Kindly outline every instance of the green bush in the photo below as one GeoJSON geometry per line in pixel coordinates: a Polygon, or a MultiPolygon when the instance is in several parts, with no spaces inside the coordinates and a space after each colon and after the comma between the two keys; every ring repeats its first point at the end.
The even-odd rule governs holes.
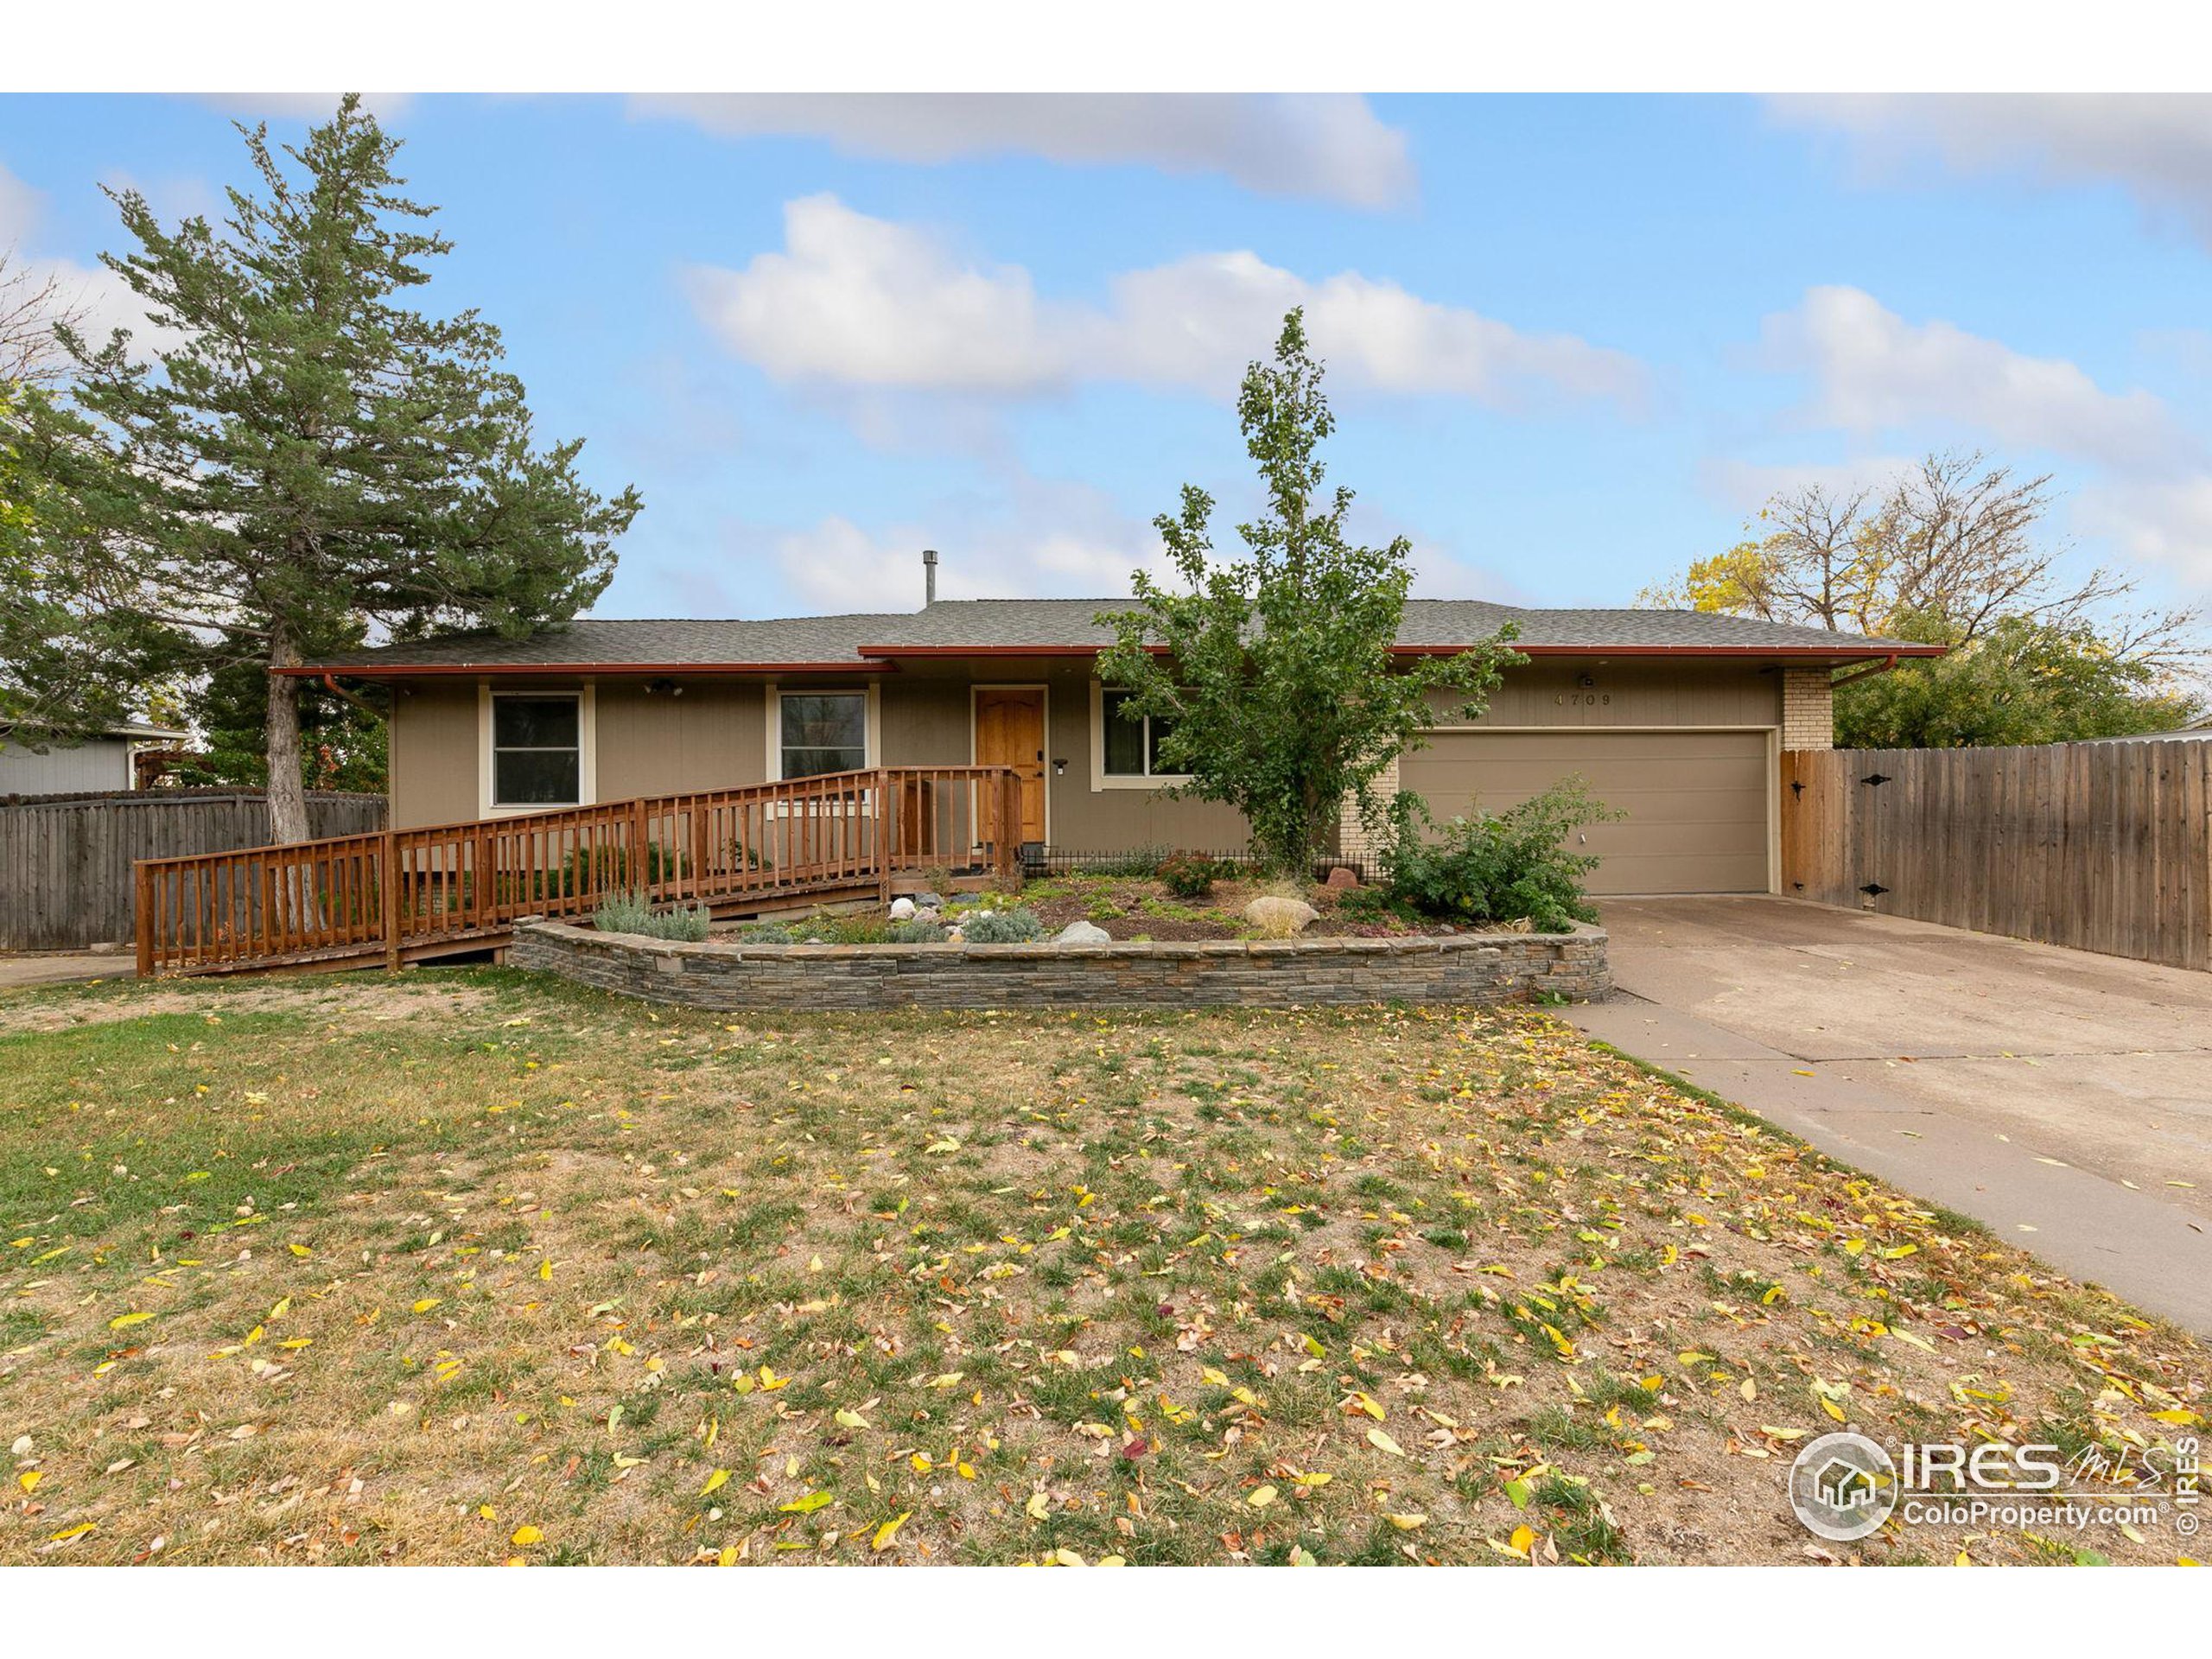
{"type": "Polygon", "coordinates": [[[1031,943],[1039,941],[1046,936],[1044,925],[1034,912],[1025,907],[1007,912],[1000,912],[970,917],[962,925],[964,942],[982,944],[1031,943]]]}
{"type": "Polygon", "coordinates": [[[916,918],[893,923],[887,930],[887,938],[888,943],[906,944],[945,943],[947,937],[946,930],[938,923],[916,918]]]}
{"type": "MultiPolygon", "coordinates": [[[[559,891],[563,895],[598,891],[615,894],[637,885],[630,874],[630,860],[627,849],[614,847],[578,849],[569,855],[558,877],[559,891]]],[[[683,873],[688,861],[672,849],[654,841],[646,845],[643,884],[647,889],[683,873]]]]}
{"type": "Polygon", "coordinates": [[[1160,861],[1155,874],[1172,893],[1185,899],[1197,899],[1210,893],[1215,882],[1230,875],[1233,868],[1223,861],[1193,853],[1178,851],[1160,861]]]}
{"type": "Polygon", "coordinates": [[[742,925],[736,936],[741,944],[789,944],[796,942],[795,937],[789,927],[782,923],[755,922],[742,925]]]}
{"type": "Polygon", "coordinates": [[[1542,931],[1567,931],[1575,920],[1595,920],[1596,912],[1585,896],[1584,883],[1599,858],[1567,852],[1562,842],[1580,826],[1626,817],[1592,797],[1580,776],[1572,776],[1501,813],[1452,818],[1433,842],[1421,833],[1421,825],[1434,823],[1416,796],[1401,793],[1394,805],[1395,831],[1382,855],[1383,886],[1389,895],[1427,916],[1456,921],[1503,922],[1526,919],[1542,931]]]}
{"type": "Polygon", "coordinates": [[[665,912],[653,910],[642,893],[616,893],[601,900],[594,915],[594,926],[600,931],[682,942],[703,942],[708,937],[712,915],[704,906],[692,911],[680,907],[665,912]]]}
{"type": "Polygon", "coordinates": [[[1090,875],[1142,879],[1149,878],[1156,874],[1162,862],[1174,855],[1166,846],[1147,845],[1127,849],[1122,852],[1086,859],[1082,866],[1081,874],[1090,875]]]}

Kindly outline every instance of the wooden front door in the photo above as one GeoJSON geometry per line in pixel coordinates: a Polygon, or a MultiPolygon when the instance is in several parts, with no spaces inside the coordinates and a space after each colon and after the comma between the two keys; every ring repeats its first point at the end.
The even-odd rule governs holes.
{"type": "Polygon", "coordinates": [[[1040,688],[1020,689],[979,687],[974,692],[975,753],[977,765],[1011,766],[1021,779],[1021,842],[1043,842],[1046,838],[1045,794],[1045,691],[1040,688]]]}

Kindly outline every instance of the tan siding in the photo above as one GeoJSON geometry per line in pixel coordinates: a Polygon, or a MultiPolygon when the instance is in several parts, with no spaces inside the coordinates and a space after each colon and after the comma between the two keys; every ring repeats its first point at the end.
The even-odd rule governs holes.
{"type": "Polygon", "coordinates": [[[473,677],[413,682],[400,689],[391,722],[389,766],[391,825],[394,829],[472,820],[477,817],[479,788],[478,689],[473,677]]]}
{"type": "MultiPolygon", "coordinates": [[[[1611,663],[1540,659],[1507,674],[1479,727],[1627,727],[1775,726],[1780,721],[1780,674],[1733,663],[1677,664],[1623,660],[1611,663]],[[1579,683],[1585,676],[1595,683],[1587,688],[1579,683]]],[[[1458,725],[1447,695],[1431,697],[1441,723],[1458,725]]]]}
{"type": "Polygon", "coordinates": [[[596,688],[596,793],[601,800],[734,787],[763,781],[766,776],[766,720],[762,685],[704,679],[683,681],[680,697],[663,689],[648,694],[639,682],[601,679],[596,688]]]}
{"type": "Polygon", "coordinates": [[[887,677],[880,693],[881,763],[886,766],[963,766],[970,763],[969,688],[966,680],[939,677],[912,677],[903,674],[887,677]]]}

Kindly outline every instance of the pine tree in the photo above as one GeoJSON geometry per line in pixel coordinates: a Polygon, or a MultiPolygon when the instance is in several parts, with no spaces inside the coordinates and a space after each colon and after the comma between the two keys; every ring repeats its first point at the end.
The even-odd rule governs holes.
{"type": "Polygon", "coordinates": [[[121,334],[96,348],[66,327],[58,332],[77,369],[69,398],[33,412],[48,480],[74,504],[73,546],[44,563],[50,581],[67,572],[67,607],[85,619],[128,617],[157,633],[172,667],[199,677],[247,660],[264,677],[267,776],[273,839],[305,839],[299,677],[281,672],[373,628],[400,637],[470,626],[518,635],[563,623],[597,597],[613,572],[612,543],[639,511],[634,489],[602,499],[577,477],[581,439],[536,449],[523,385],[503,367],[499,333],[472,311],[441,321],[403,303],[451,246],[391,169],[398,145],[351,96],[298,147],[271,150],[265,127],[240,128],[259,183],[253,193],[233,188],[220,226],[197,217],[166,231],[136,191],[111,191],[135,250],[103,259],[129,283],[155,324],[177,336],[149,363],[134,361],[121,334]]]}

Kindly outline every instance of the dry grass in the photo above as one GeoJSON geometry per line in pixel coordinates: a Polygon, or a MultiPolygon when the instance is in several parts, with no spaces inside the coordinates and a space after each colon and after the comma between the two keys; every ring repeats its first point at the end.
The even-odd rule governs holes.
{"type": "MultiPolygon", "coordinates": [[[[2193,1431],[2210,1367],[2194,1342],[1719,1108],[1593,1051],[1541,1015],[1400,1012],[713,1019],[481,971],[270,987],[44,991],[8,1005],[41,1027],[0,1039],[0,1440],[29,1438],[9,1467],[0,1560],[1084,1561],[1785,1561],[1808,1550],[1783,1497],[1791,1446],[1847,1417],[1879,1437],[2052,1439],[2141,1453],[2193,1431]]],[[[1897,1527],[1834,1555],[1877,1560],[2173,1560],[2174,1539],[1897,1527]]]]}

